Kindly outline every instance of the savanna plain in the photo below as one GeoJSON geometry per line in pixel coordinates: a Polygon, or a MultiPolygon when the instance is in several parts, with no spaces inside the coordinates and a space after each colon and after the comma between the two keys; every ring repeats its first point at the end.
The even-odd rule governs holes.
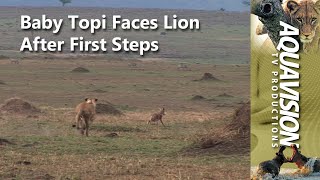
{"type": "MultiPolygon", "coordinates": [[[[0,7],[0,33],[1,37],[0,50],[0,131],[0,179],[248,179],[250,175],[249,168],[249,119],[247,104],[249,97],[249,13],[208,11],[141,9],[67,8],[26,8],[0,7]],[[203,27],[198,31],[148,31],[143,33],[134,31],[108,31],[98,33],[95,38],[122,36],[131,39],[158,39],[161,45],[159,53],[149,54],[143,58],[134,53],[104,54],[71,54],[67,52],[51,54],[45,53],[21,53],[17,51],[23,37],[38,35],[51,39],[56,38],[48,32],[19,31],[19,14],[29,14],[37,17],[43,14],[65,18],[69,14],[79,14],[86,18],[93,17],[97,14],[121,14],[129,18],[153,17],[161,19],[164,14],[175,14],[187,18],[200,18],[203,27]],[[98,98],[97,115],[90,127],[89,137],[82,136],[74,126],[75,122],[75,106],[88,98],[98,98]],[[158,112],[163,106],[167,114],[163,117],[164,127],[161,123],[147,124],[152,114],[158,112]]],[[[58,36],[65,39],[74,33],[88,35],[87,32],[75,32],[66,30],[58,36]]]]}

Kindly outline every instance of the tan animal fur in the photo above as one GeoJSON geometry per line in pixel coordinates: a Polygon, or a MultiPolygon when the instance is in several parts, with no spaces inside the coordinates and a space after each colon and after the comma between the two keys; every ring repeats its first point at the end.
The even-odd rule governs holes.
{"type": "Polygon", "coordinates": [[[287,7],[286,11],[287,11],[289,15],[291,20],[291,24],[296,27],[299,28],[300,32],[300,39],[303,44],[303,48],[305,52],[313,51],[317,51],[319,48],[319,41],[320,37],[319,34],[319,30],[320,22],[319,24],[320,16],[320,0],[298,0],[300,1],[294,0],[288,0],[286,5],[287,7]]]}
{"type": "Polygon", "coordinates": [[[156,113],[152,114],[151,118],[148,122],[148,124],[151,124],[152,122],[156,122],[160,121],[161,122],[163,126],[165,126],[162,120],[162,119],[165,114],[165,108],[164,109],[163,107],[159,113],[156,113]]]}
{"type": "Polygon", "coordinates": [[[85,131],[87,137],[88,135],[89,127],[89,123],[91,123],[94,119],[94,117],[96,113],[96,103],[98,99],[91,99],[87,98],[86,97],[85,102],[80,103],[76,108],[76,112],[77,114],[75,118],[76,122],[76,126],[78,130],[79,128],[81,133],[83,136],[85,131]],[[81,128],[80,126],[81,123],[81,128]]]}

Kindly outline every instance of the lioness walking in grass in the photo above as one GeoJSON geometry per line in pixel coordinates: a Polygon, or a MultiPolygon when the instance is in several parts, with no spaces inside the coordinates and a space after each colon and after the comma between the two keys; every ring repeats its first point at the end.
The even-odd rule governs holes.
{"type": "Polygon", "coordinates": [[[96,103],[98,99],[91,99],[87,98],[86,97],[85,102],[80,103],[76,108],[76,112],[77,114],[75,120],[76,118],[76,127],[78,130],[79,128],[82,135],[83,135],[85,130],[86,136],[88,136],[89,124],[91,122],[92,122],[96,113],[96,103]],[[80,126],[81,123],[81,128],[80,126]]]}
{"type": "Polygon", "coordinates": [[[160,112],[158,113],[154,113],[151,118],[148,122],[148,124],[153,123],[151,122],[156,122],[160,121],[161,122],[163,126],[165,126],[162,120],[162,119],[165,114],[165,108],[162,108],[160,112]]]}

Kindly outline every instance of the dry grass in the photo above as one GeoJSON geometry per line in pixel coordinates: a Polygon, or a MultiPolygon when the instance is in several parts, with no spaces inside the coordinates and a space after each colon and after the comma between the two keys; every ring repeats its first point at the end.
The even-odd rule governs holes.
{"type": "Polygon", "coordinates": [[[92,60],[82,61],[81,65],[89,68],[91,73],[70,73],[70,69],[80,66],[77,61],[45,61],[25,60],[20,66],[16,66],[6,61],[1,61],[0,75],[7,85],[1,87],[0,99],[9,99],[13,94],[28,100],[43,112],[35,116],[31,115],[22,116],[17,113],[0,115],[0,126],[1,138],[13,143],[0,146],[0,179],[154,179],[248,179],[249,174],[244,173],[249,165],[249,157],[245,154],[230,154],[220,151],[192,154],[185,153],[185,149],[192,147],[197,138],[223,127],[231,121],[225,118],[231,116],[236,108],[240,106],[240,102],[248,98],[248,67],[221,66],[214,72],[225,82],[196,82],[192,81],[206,72],[212,71],[212,67],[207,65],[194,64],[192,71],[182,72],[176,69],[177,64],[172,62],[158,61],[142,61],[138,64],[146,71],[133,71],[128,67],[127,62],[92,60]],[[84,137],[73,127],[75,114],[74,107],[86,97],[98,98],[100,103],[111,102],[113,107],[123,112],[123,116],[115,116],[108,114],[98,114],[90,129],[88,138],[84,137]],[[168,110],[163,120],[166,126],[158,125],[146,125],[151,115],[163,106],[168,110]],[[200,94],[206,97],[206,101],[191,101],[192,94],[200,94]],[[230,94],[234,97],[219,97],[224,93],[230,94]],[[105,92],[95,92],[98,88],[105,92]]]}
{"type": "Polygon", "coordinates": [[[53,155],[44,156],[34,155],[30,156],[17,153],[7,154],[6,160],[0,163],[0,172],[6,172],[4,178],[43,179],[47,176],[53,177],[55,179],[200,179],[232,179],[235,177],[244,177],[243,172],[246,171],[246,167],[235,165],[230,165],[227,170],[224,163],[212,165],[192,166],[188,164],[188,158],[178,158],[176,162],[173,163],[171,159],[165,158],[145,158],[141,159],[135,156],[131,157],[107,155],[103,154],[87,155],[63,155],[59,156],[53,155]],[[27,159],[32,165],[22,165],[16,164],[16,162],[27,159]]]}
{"type": "MultiPolygon", "coordinates": [[[[29,100],[44,112],[37,115],[0,114],[0,138],[5,139],[12,143],[0,147],[0,179],[145,179],[249,179],[249,157],[245,154],[226,154],[221,151],[212,151],[208,153],[186,154],[185,150],[192,146],[197,137],[201,137],[230,123],[228,118],[241,103],[249,98],[249,29],[248,13],[171,10],[117,9],[95,8],[34,8],[0,7],[1,20],[0,25],[0,32],[2,39],[0,43],[0,78],[5,84],[0,85],[0,99],[4,100],[16,96],[29,100]],[[68,43],[64,52],[56,54],[40,53],[20,53],[16,51],[22,38],[33,36],[31,31],[19,31],[19,14],[28,14],[35,18],[47,13],[52,18],[67,18],[66,14],[78,14],[83,18],[91,18],[100,14],[105,14],[109,17],[115,12],[131,19],[146,17],[159,18],[161,27],[163,15],[177,14],[181,17],[199,18],[204,26],[200,31],[172,31],[164,36],[154,31],[146,31],[142,34],[135,31],[113,31],[109,30],[96,33],[94,37],[88,36],[88,32],[64,29],[59,35],[59,39],[68,39],[76,34],[84,37],[88,40],[106,38],[107,41],[116,36],[125,37],[130,40],[159,40],[162,49],[157,53],[150,53],[146,58],[139,58],[137,54],[111,53],[101,55],[89,54],[68,54],[68,43]],[[117,110],[125,114],[119,117],[100,113],[90,128],[89,137],[81,137],[78,131],[72,127],[74,120],[74,107],[87,97],[98,98],[100,103],[111,102],[117,110]],[[163,120],[167,127],[159,125],[146,125],[151,115],[161,107],[165,107],[168,111],[163,120]],[[202,77],[205,72],[213,74],[219,81],[193,81],[202,77]],[[182,61],[190,65],[191,69],[187,71],[181,71],[176,68],[182,61]],[[76,67],[84,67],[91,72],[85,73],[75,73],[70,71],[76,67]],[[201,95],[207,99],[200,101],[189,100],[195,95],[201,95]],[[19,65],[10,62],[10,57],[21,59],[19,65]],[[137,63],[137,67],[127,67],[133,60],[137,63]],[[224,93],[232,95],[232,97],[218,96],[224,93]],[[233,63],[245,65],[234,67],[233,63]]],[[[33,34],[51,40],[55,38],[50,31],[38,31],[33,34]]]]}
{"type": "Polygon", "coordinates": [[[236,154],[241,153],[249,155],[250,137],[250,102],[246,103],[236,110],[232,117],[232,121],[228,124],[218,129],[213,129],[212,132],[199,139],[199,145],[201,149],[208,149],[218,151],[224,153],[234,153],[236,154]]]}
{"type": "Polygon", "coordinates": [[[224,125],[219,119],[228,115],[223,113],[181,112],[169,111],[164,118],[166,129],[159,125],[147,125],[146,121],[152,112],[128,112],[123,116],[98,115],[91,128],[89,138],[81,137],[79,133],[71,127],[74,118],[71,109],[46,109],[46,115],[35,119],[29,119],[25,125],[25,118],[18,116],[7,116],[1,121],[6,129],[1,128],[2,136],[12,143],[2,147],[2,153],[0,157],[0,179],[20,178],[25,179],[111,179],[218,179],[234,179],[246,179],[247,175],[243,174],[250,159],[242,155],[225,156],[218,153],[196,156],[186,155],[182,150],[191,145],[194,140],[194,136],[201,132],[209,132],[212,126],[219,127],[224,125]],[[112,133],[117,133],[118,137],[108,137],[112,133]]]}

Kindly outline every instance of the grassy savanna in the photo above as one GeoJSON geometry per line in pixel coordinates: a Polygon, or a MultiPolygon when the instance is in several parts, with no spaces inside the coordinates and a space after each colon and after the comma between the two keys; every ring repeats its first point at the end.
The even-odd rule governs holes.
{"type": "MultiPolygon", "coordinates": [[[[14,97],[19,97],[33,104],[43,112],[36,114],[26,114],[0,112],[0,138],[12,142],[0,144],[0,179],[249,179],[249,154],[241,151],[225,152],[221,149],[213,148],[198,150],[199,139],[230,123],[235,109],[249,99],[249,70],[248,61],[249,43],[247,13],[229,13],[202,11],[123,9],[75,8],[11,8],[1,7],[0,13],[3,18],[0,23],[1,34],[0,87],[2,101],[14,97]],[[144,32],[116,32],[110,31],[96,34],[95,39],[104,37],[109,38],[118,35],[134,39],[151,39],[160,40],[162,50],[156,54],[150,54],[145,58],[138,57],[134,54],[114,54],[91,56],[77,54],[71,55],[67,52],[59,54],[44,54],[16,53],[23,36],[31,36],[31,32],[18,30],[19,13],[38,16],[44,13],[51,16],[64,17],[68,14],[79,14],[85,17],[93,17],[97,14],[123,14],[129,18],[154,17],[159,18],[165,14],[178,14],[185,17],[201,18],[203,28],[198,32],[179,32],[171,31],[164,35],[160,35],[161,30],[144,32]],[[90,128],[89,137],[84,137],[73,127],[75,115],[74,109],[77,104],[83,101],[86,97],[99,99],[98,103],[110,102],[117,108],[123,112],[124,116],[98,115],[90,128]],[[166,107],[166,114],[163,119],[166,126],[158,125],[146,125],[152,113],[158,112],[161,107],[166,107]],[[213,74],[220,81],[199,81],[205,72],[213,74]],[[70,72],[77,67],[85,67],[91,72],[85,73],[70,72]],[[179,62],[187,62],[189,68],[185,70],[178,70],[179,62]],[[13,64],[9,58],[21,58],[20,64],[13,64]],[[136,62],[137,67],[128,67],[131,62],[136,62]]],[[[74,35],[89,35],[83,32],[74,32],[66,30],[60,33],[59,38],[64,39],[74,35]]],[[[34,34],[53,39],[57,37],[42,31],[34,34]]]]}
{"type": "Polygon", "coordinates": [[[1,146],[0,177],[5,178],[31,179],[50,175],[55,178],[96,179],[110,178],[127,179],[198,179],[243,178],[247,177],[244,172],[249,162],[248,154],[225,154],[220,151],[211,151],[201,154],[188,151],[194,144],[199,137],[230,122],[228,117],[232,114],[241,101],[248,99],[248,66],[221,65],[216,68],[212,66],[196,64],[192,65],[192,71],[178,71],[176,63],[161,61],[146,62],[142,61],[137,64],[145,71],[133,69],[127,66],[128,62],[98,60],[80,61],[91,71],[87,73],[76,73],[70,72],[73,68],[79,66],[79,62],[72,60],[60,60],[46,61],[24,60],[18,65],[2,60],[1,65],[1,80],[6,83],[1,86],[1,99],[6,99],[17,96],[30,101],[42,110],[41,114],[32,116],[2,113],[1,117],[0,126],[1,137],[13,142],[13,145],[1,146]],[[89,132],[91,137],[82,137],[72,126],[74,122],[74,107],[87,96],[98,98],[100,103],[111,101],[116,107],[124,112],[124,116],[114,116],[98,115],[89,132]],[[167,114],[164,118],[165,128],[160,125],[147,125],[150,115],[163,106],[167,108],[167,114]],[[223,81],[193,81],[202,77],[202,72],[211,72],[223,81]],[[200,95],[206,98],[201,100],[191,100],[194,95],[200,95]],[[114,138],[107,136],[114,132],[119,136],[114,138]],[[228,93],[231,97],[219,96],[224,93],[228,93]],[[32,163],[25,166],[24,161],[32,163]]]}

